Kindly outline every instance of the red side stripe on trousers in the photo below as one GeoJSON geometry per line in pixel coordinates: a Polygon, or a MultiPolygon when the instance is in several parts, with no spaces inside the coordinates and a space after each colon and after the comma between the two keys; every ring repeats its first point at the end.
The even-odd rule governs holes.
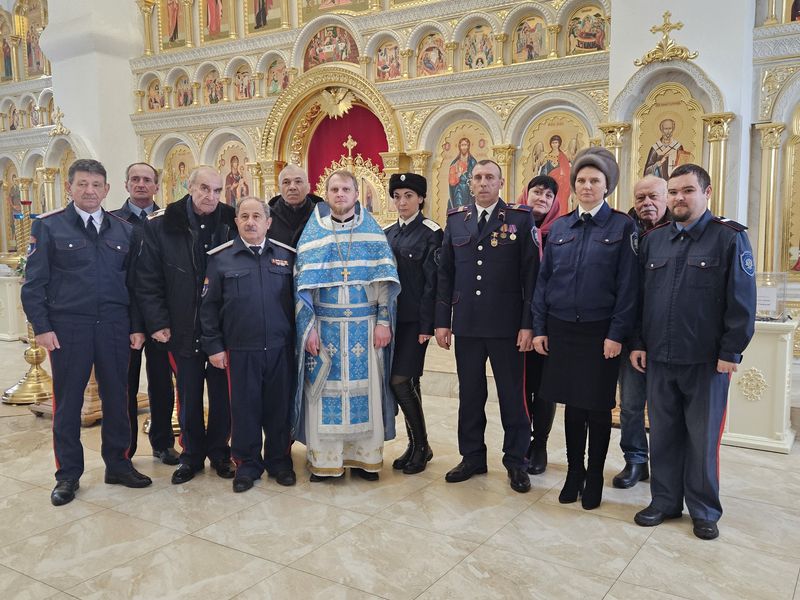
{"type": "Polygon", "coordinates": [[[527,390],[527,368],[526,353],[522,353],[523,369],[523,377],[522,381],[523,387],[523,392],[522,396],[524,408],[529,421],[531,417],[528,407],[527,396],[526,398],[527,390]]]}
{"type": "MultiPolygon", "coordinates": [[[[230,353],[227,349],[225,352],[226,358],[226,365],[225,369],[228,387],[229,399],[229,418],[230,426],[228,440],[228,445],[230,446],[234,424],[232,414],[232,389],[230,369],[230,353]]],[[[234,455],[231,447],[231,458],[238,469],[241,464],[241,460],[234,455]]]]}
{"type": "MultiPolygon", "coordinates": [[[[54,389],[54,376],[51,380],[51,389],[53,412],[51,420],[51,426],[52,444],[55,463],[57,471],[61,469],[56,450],[56,443],[54,431],[54,425],[56,410],[56,395],[54,389]]],[[[48,357],[50,360],[52,371],[52,362],[51,351],[48,350],[48,357]]]]}
{"type": "MultiPolygon", "coordinates": [[[[718,435],[717,450],[716,455],[717,463],[716,461],[717,473],[717,480],[719,483],[720,477],[720,460],[719,458],[721,442],[724,431],[727,413],[727,403],[725,409],[723,412],[722,418],[718,435]]],[[[729,383],[733,374],[729,373],[728,374],[729,383]]]]}
{"type": "MultiPolygon", "coordinates": [[[[178,369],[176,361],[172,352],[168,350],[168,359],[172,370],[176,377],[175,394],[175,401],[178,415],[180,415],[181,409],[181,401],[178,384],[177,386],[178,369]]],[[[181,425],[178,441],[182,449],[186,449],[183,442],[183,428],[181,425]]]]}

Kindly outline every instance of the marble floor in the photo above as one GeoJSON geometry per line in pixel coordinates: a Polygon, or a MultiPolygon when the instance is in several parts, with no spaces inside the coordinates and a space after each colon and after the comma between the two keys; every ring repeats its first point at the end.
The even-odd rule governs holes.
{"type": "MultiPolygon", "coordinates": [[[[432,376],[430,386],[443,395],[424,398],[435,457],[424,474],[405,476],[385,467],[377,484],[348,478],[332,484],[309,484],[307,472],[300,467],[298,486],[284,489],[271,480],[259,481],[249,493],[233,494],[229,483],[207,470],[182,487],[169,484],[172,468],[157,463],[147,455],[148,441],[142,436],[134,465],[154,479],[153,486],[140,490],[104,485],[98,426],[83,430],[87,466],[76,501],[57,509],[48,502],[54,471],[49,421],[35,417],[24,407],[0,406],[0,599],[140,599],[385,598],[503,598],[653,600],[679,599],[800,600],[800,443],[789,456],[727,447],[721,448],[724,515],[720,523],[721,537],[711,543],[694,539],[688,516],[652,529],[633,525],[633,514],[650,500],[646,483],[624,491],[606,487],[602,506],[587,512],[578,505],[560,505],[556,499],[566,473],[563,432],[558,417],[550,445],[551,464],[545,474],[532,477],[533,489],[523,496],[510,490],[501,462],[502,429],[496,404],[488,404],[487,442],[490,449],[489,473],[460,484],[446,484],[442,475],[459,461],[456,439],[456,401],[440,390],[445,379],[432,376]]],[[[0,386],[5,390],[24,372],[21,343],[0,343],[0,386]]],[[[615,429],[605,475],[608,483],[623,464],[615,429]]],[[[387,464],[403,450],[406,441],[401,438],[386,445],[387,464]]],[[[295,465],[304,464],[302,445],[294,447],[295,465]]],[[[446,370],[446,360],[439,355],[432,364],[446,370]]]]}

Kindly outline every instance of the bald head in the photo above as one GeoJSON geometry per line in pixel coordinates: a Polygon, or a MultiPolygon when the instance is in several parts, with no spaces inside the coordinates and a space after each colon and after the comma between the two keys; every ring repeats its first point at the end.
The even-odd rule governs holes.
{"type": "Polygon", "coordinates": [[[666,202],[667,188],[666,181],[659,177],[649,175],[637,181],[634,187],[634,208],[637,215],[647,229],[651,228],[657,224],[663,217],[666,211],[666,202]]]}
{"type": "Polygon", "coordinates": [[[298,206],[302,204],[310,190],[310,186],[306,172],[298,166],[293,164],[289,164],[281,170],[279,177],[279,185],[284,201],[291,206],[298,206]]]}

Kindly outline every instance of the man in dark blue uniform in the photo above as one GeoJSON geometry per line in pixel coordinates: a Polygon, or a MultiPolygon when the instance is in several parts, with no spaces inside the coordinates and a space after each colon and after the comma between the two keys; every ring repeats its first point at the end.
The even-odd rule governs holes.
{"type": "MultiPolygon", "coordinates": [[[[178,454],[174,448],[174,436],[172,428],[172,415],[174,396],[171,371],[165,346],[152,339],[146,339],[143,349],[132,350],[128,370],[128,404],[131,426],[131,444],[128,456],[133,457],[137,448],[138,426],[138,394],[143,352],[145,354],[150,414],[150,429],[148,435],[154,456],[169,465],[178,465],[178,454]]],[[[133,163],[126,170],[125,187],[130,196],[122,207],[111,213],[133,225],[132,246],[134,250],[133,257],[137,256],[141,241],[143,222],[158,208],[153,199],[158,190],[158,173],[149,163],[133,163]]],[[[129,267],[135,273],[135,263],[129,267]]]]}
{"type": "Polygon", "coordinates": [[[714,539],[719,535],[717,524],[722,512],[719,496],[719,445],[725,420],[729,382],[754,332],[756,290],[753,257],[744,226],[712,215],[707,208],[711,187],[708,173],[698,165],[686,164],[675,168],[668,181],[668,202],[673,221],[653,229],[642,238],[640,258],[643,269],[643,287],[639,339],[630,358],[635,368],[647,374],[647,393],[650,422],[652,504],[635,515],[635,522],[641,526],[655,526],[667,519],[681,517],[684,499],[692,519],[694,535],[702,539],[714,539]]]}
{"type": "Polygon", "coordinates": [[[226,372],[212,365],[201,348],[199,309],[209,250],[229,240],[235,235],[234,208],[219,202],[223,187],[221,175],[212,167],[202,166],[194,170],[189,177],[189,195],[150,216],[144,226],[144,237],[136,269],[136,296],[149,334],[157,342],[167,344],[171,362],[176,378],[182,451],[179,468],[173,473],[172,482],[180,485],[192,479],[195,473],[203,469],[206,457],[220,477],[233,479],[234,471],[229,457],[230,413],[226,372]],[[208,424],[204,421],[203,390],[204,381],[208,388],[208,424]]]}
{"type": "Polygon", "coordinates": [[[471,183],[475,204],[449,210],[440,257],[435,324],[435,335],[439,346],[449,350],[452,334],[456,335],[455,352],[460,391],[458,428],[461,463],[446,474],[446,482],[465,481],[475,474],[486,473],[485,404],[487,399],[486,360],[490,359],[496,382],[502,421],[505,433],[503,463],[507,469],[512,489],[522,493],[531,489],[525,457],[530,441],[530,420],[524,396],[524,352],[532,350],[531,301],[533,288],[538,269],[538,251],[532,238],[533,222],[529,207],[508,205],[498,197],[504,181],[500,167],[492,160],[481,160],[473,169],[471,183]]]}
{"type": "Polygon", "coordinates": [[[281,485],[294,485],[296,481],[289,452],[288,410],[294,391],[295,378],[293,280],[294,249],[265,237],[271,221],[269,207],[259,198],[248,197],[239,201],[235,211],[239,236],[211,251],[201,306],[202,343],[212,365],[227,370],[230,388],[232,421],[232,455],[237,467],[232,490],[237,493],[249,490],[265,470],[281,485]],[[266,438],[262,457],[262,429],[266,438]]]}
{"type": "Polygon", "coordinates": [[[104,168],[98,161],[81,159],[69,167],[67,190],[72,200],[66,207],[41,216],[34,221],[21,299],[38,344],[49,351],[53,372],[53,445],[56,462],[56,485],[51,495],[51,502],[57,506],[73,501],[84,468],[83,449],[80,441],[81,411],[85,389],[94,365],[103,412],[101,453],[106,466],[105,482],[138,488],[150,485],[152,480],[134,469],[128,454],[131,430],[128,418],[125,385],[130,348],[140,349],[145,338],[137,318],[131,319],[131,300],[126,280],[132,227],[101,208],[109,189],[104,168]]]}

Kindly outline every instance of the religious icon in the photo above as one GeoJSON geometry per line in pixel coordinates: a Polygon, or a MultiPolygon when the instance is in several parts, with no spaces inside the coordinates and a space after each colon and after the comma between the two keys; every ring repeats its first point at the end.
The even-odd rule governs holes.
{"type": "Polygon", "coordinates": [[[280,0],[243,0],[245,8],[245,23],[248,34],[256,33],[260,33],[281,28],[284,19],[283,10],[283,2],[280,0]]]}
{"type": "Polygon", "coordinates": [[[231,30],[230,17],[227,8],[227,4],[226,0],[201,0],[200,4],[203,41],[210,41],[224,39],[229,39],[231,30]]]}
{"type": "Polygon", "coordinates": [[[444,39],[438,31],[427,35],[422,39],[418,46],[417,59],[417,76],[426,76],[444,73],[446,70],[444,39]]]}
{"type": "Polygon", "coordinates": [[[517,63],[524,62],[547,56],[545,22],[541,17],[533,16],[524,19],[519,23],[514,32],[513,39],[513,62],[517,63]]]}
{"type": "Polygon", "coordinates": [[[234,80],[235,100],[243,100],[253,98],[256,92],[256,80],[252,76],[249,69],[246,65],[241,65],[237,70],[234,80]]]}
{"type": "Polygon", "coordinates": [[[159,111],[165,107],[165,97],[158,79],[152,79],[148,85],[147,92],[147,111],[159,111]]]}
{"type": "Polygon", "coordinates": [[[40,122],[40,117],[38,108],[34,101],[30,101],[27,106],[27,110],[29,115],[31,127],[35,127],[39,126],[40,122]]]}
{"type": "Polygon", "coordinates": [[[368,11],[371,3],[370,0],[306,0],[298,3],[299,14],[301,23],[306,23],[319,16],[333,12],[343,12],[347,14],[355,14],[368,11]]]}
{"type": "Polygon", "coordinates": [[[166,157],[163,165],[162,186],[162,191],[164,198],[164,203],[167,204],[179,200],[188,194],[188,180],[190,172],[195,167],[195,162],[190,149],[185,144],[177,144],[171,148],[166,157]]]}
{"type": "Polygon", "coordinates": [[[790,21],[800,21],[800,0],[793,0],[790,10],[790,21]]]}
{"type": "Polygon", "coordinates": [[[175,48],[185,46],[187,39],[183,13],[184,7],[181,0],[160,0],[159,22],[161,46],[165,49],[175,48]]]}
{"type": "Polygon", "coordinates": [[[474,201],[471,188],[472,171],[479,160],[491,158],[491,139],[488,133],[480,123],[465,121],[459,121],[447,128],[440,138],[438,144],[439,151],[434,160],[432,179],[436,183],[431,186],[432,202],[431,218],[442,221],[448,209],[469,205],[474,201]]]}
{"type": "Polygon", "coordinates": [[[231,142],[222,148],[218,156],[218,168],[224,179],[223,197],[225,202],[234,207],[238,201],[249,195],[252,188],[252,178],[246,167],[248,160],[244,146],[238,142],[231,142]],[[224,165],[228,165],[227,171],[224,165]]]}
{"type": "Polygon", "coordinates": [[[464,137],[458,140],[458,155],[451,161],[448,175],[449,193],[449,199],[448,208],[452,208],[470,204],[474,199],[471,192],[470,183],[472,175],[472,171],[477,162],[475,158],[471,153],[471,142],[468,137],[464,137]]]}
{"type": "Polygon", "coordinates": [[[194,93],[192,85],[187,75],[182,75],[177,78],[175,85],[176,103],[176,107],[187,107],[192,105],[194,101],[194,93]]]}
{"type": "Polygon", "coordinates": [[[271,63],[267,71],[267,95],[274,95],[278,94],[283,90],[287,88],[289,84],[289,77],[284,60],[278,59],[271,63]]]}
{"type": "Polygon", "coordinates": [[[375,63],[376,67],[375,77],[377,81],[387,81],[401,77],[400,50],[396,42],[391,41],[381,45],[378,49],[375,63]]]}
{"type": "Polygon", "coordinates": [[[213,69],[208,71],[203,80],[203,94],[204,104],[209,105],[213,105],[221,102],[224,97],[224,85],[220,79],[218,71],[213,69]]]}
{"type": "Polygon", "coordinates": [[[46,10],[41,0],[28,0],[21,3],[21,14],[25,16],[21,23],[25,54],[23,59],[27,78],[44,76],[46,60],[40,48],[39,41],[42,32],[46,26],[46,10]]]}
{"type": "Polygon", "coordinates": [[[645,165],[643,175],[653,175],[668,180],[675,167],[692,161],[692,154],[684,149],[680,141],[674,137],[676,124],[674,119],[667,118],[660,121],[659,128],[661,135],[651,146],[645,165]]]}
{"type": "Polygon", "coordinates": [[[21,197],[16,168],[10,162],[4,174],[4,181],[8,182],[6,189],[7,191],[5,201],[6,209],[4,212],[6,227],[6,237],[8,241],[8,250],[11,252],[16,251],[16,231],[19,221],[13,217],[22,213],[21,197]]]}
{"type": "Polygon", "coordinates": [[[10,36],[13,35],[13,22],[10,14],[4,11],[0,11],[0,37],[3,39],[0,43],[2,46],[3,64],[2,73],[0,73],[0,81],[9,81],[13,79],[13,61],[10,36]]]}
{"type": "Polygon", "coordinates": [[[340,61],[358,64],[358,47],[352,35],[344,28],[337,26],[327,26],[316,33],[311,39],[304,53],[304,71],[324,63],[340,61]]]}
{"type": "Polygon", "coordinates": [[[568,54],[575,54],[606,50],[607,22],[600,7],[588,6],[580,9],[574,13],[570,19],[567,27],[568,37],[568,54]]]}
{"type": "Polygon", "coordinates": [[[19,112],[15,106],[11,105],[8,112],[9,130],[12,131],[20,129],[20,125],[19,112]]]}
{"type": "Polygon", "coordinates": [[[463,46],[464,69],[481,69],[494,63],[494,42],[491,29],[487,26],[483,25],[479,25],[469,30],[464,39],[463,46]]]}

